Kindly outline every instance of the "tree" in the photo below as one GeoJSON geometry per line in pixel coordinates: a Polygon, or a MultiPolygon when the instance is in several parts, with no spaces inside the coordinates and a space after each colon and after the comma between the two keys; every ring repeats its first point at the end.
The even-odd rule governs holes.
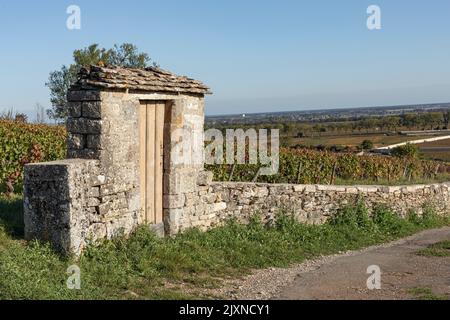
{"type": "Polygon", "coordinates": [[[362,150],[369,150],[373,149],[374,145],[372,141],[370,140],[366,140],[362,141],[362,142],[360,146],[362,150]]]}
{"type": "Polygon", "coordinates": [[[422,117],[424,126],[429,126],[428,128],[431,130],[435,129],[439,124],[443,122],[443,117],[442,113],[436,112],[428,112],[422,115],[422,117]]]}
{"type": "Polygon", "coordinates": [[[392,149],[391,154],[393,156],[401,158],[408,157],[417,158],[420,154],[419,150],[417,146],[409,143],[405,145],[399,146],[392,149]]]}
{"type": "Polygon", "coordinates": [[[443,112],[443,121],[445,129],[447,129],[449,127],[450,117],[450,111],[447,111],[443,112]]]}
{"type": "Polygon", "coordinates": [[[400,126],[401,122],[401,118],[396,116],[391,116],[386,118],[386,123],[387,127],[391,130],[397,131],[398,126],[400,126]]]}
{"type": "Polygon", "coordinates": [[[66,119],[67,115],[67,93],[70,87],[77,79],[77,75],[82,67],[87,67],[91,65],[97,65],[118,66],[132,68],[144,68],[149,66],[151,59],[147,53],[140,53],[135,45],[129,43],[125,43],[119,46],[117,45],[110,49],[100,48],[98,44],[93,44],[83,49],[73,51],[74,63],[69,66],[63,65],[60,70],[54,71],[50,73],[48,82],[45,85],[50,89],[50,100],[53,107],[47,111],[48,117],[57,121],[62,121],[66,119]]]}

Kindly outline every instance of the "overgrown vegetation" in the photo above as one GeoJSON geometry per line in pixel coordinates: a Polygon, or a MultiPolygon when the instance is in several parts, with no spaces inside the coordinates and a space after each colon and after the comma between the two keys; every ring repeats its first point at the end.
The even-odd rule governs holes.
{"type": "Polygon", "coordinates": [[[6,191],[9,195],[15,191],[21,192],[21,185],[23,177],[23,168],[25,164],[35,162],[42,162],[55,160],[64,158],[66,150],[66,132],[64,127],[34,124],[28,124],[24,122],[5,120],[0,120],[0,194],[6,191]]]}
{"type": "Polygon", "coordinates": [[[450,257],[450,241],[443,241],[432,245],[425,249],[419,251],[417,254],[422,256],[437,257],[450,257]]]}
{"type": "Polygon", "coordinates": [[[224,226],[204,233],[194,229],[170,239],[159,239],[143,227],[127,240],[123,238],[105,242],[97,247],[90,246],[78,262],[60,257],[52,251],[48,245],[35,242],[26,243],[18,238],[22,230],[20,219],[20,198],[12,199],[0,198],[0,299],[141,299],[190,298],[202,296],[196,290],[220,285],[220,279],[241,276],[254,268],[283,267],[320,255],[330,254],[345,250],[355,249],[399,238],[427,228],[432,228],[450,224],[450,219],[435,216],[428,208],[423,218],[413,213],[406,219],[402,219],[386,207],[378,207],[372,216],[363,205],[343,208],[334,218],[324,225],[307,225],[296,222],[292,216],[280,213],[275,224],[269,227],[262,224],[256,217],[247,226],[231,221],[224,226]],[[75,263],[81,268],[81,290],[70,290],[66,289],[67,267],[75,263]],[[187,286],[191,295],[184,293],[187,286]]]}
{"type": "Polygon", "coordinates": [[[409,293],[415,296],[417,299],[422,300],[448,300],[447,296],[434,294],[431,288],[421,287],[414,287],[409,290],[409,293]]]}

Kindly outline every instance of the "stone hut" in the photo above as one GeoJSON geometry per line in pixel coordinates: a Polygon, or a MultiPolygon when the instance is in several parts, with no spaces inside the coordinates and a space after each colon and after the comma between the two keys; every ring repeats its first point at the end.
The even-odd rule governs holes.
{"type": "Polygon", "coordinates": [[[67,125],[68,137],[67,160],[27,165],[25,169],[24,204],[25,239],[37,239],[50,242],[62,253],[79,253],[88,242],[111,237],[120,234],[128,234],[141,224],[151,225],[159,234],[175,234],[179,228],[177,221],[183,207],[186,193],[195,192],[199,181],[211,179],[211,174],[203,173],[203,149],[204,97],[210,90],[201,82],[154,67],[143,70],[92,66],[81,71],[77,83],[71,87],[68,97],[69,104],[67,125]]]}

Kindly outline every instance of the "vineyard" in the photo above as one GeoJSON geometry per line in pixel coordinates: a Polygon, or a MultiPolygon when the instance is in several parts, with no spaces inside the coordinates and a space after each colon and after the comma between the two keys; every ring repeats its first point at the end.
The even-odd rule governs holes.
{"type": "MultiPolygon", "coordinates": [[[[367,155],[359,156],[353,153],[336,153],[329,151],[320,151],[305,149],[289,149],[285,148],[280,150],[280,158],[279,173],[271,176],[258,176],[259,165],[207,165],[206,169],[212,171],[216,181],[248,181],[276,183],[313,184],[328,184],[346,182],[376,183],[381,182],[397,184],[408,182],[446,180],[450,179],[448,165],[442,162],[420,160],[415,158],[403,158],[367,155]]],[[[51,161],[65,158],[66,142],[66,131],[64,127],[57,126],[30,124],[6,120],[0,120],[0,193],[7,193],[20,192],[23,176],[23,166],[28,163],[51,161]]]]}
{"type": "Polygon", "coordinates": [[[207,170],[213,171],[215,180],[220,181],[247,181],[275,183],[314,184],[332,184],[338,182],[354,182],[375,183],[380,182],[391,183],[425,181],[435,180],[439,177],[444,180],[448,178],[448,165],[441,162],[422,160],[410,157],[391,157],[375,155],[366,155],[360,156],[353,153],[336,153],[329,151],[320,151],[305,149],[291,149],[285,148],[280,150],[280,161],[278,174],[270,176],[258,176],[259,165],[207,165],[207,170]]]}
{"type": "Polygon", "coordinates": [[[23,176],[23,166],[28,163],[50,161],[65,158],[66,130],[61,126],[55,126],[31,124],[7,120],[0,120],[0,192],[12,193],[21,187],[23,176]]]}

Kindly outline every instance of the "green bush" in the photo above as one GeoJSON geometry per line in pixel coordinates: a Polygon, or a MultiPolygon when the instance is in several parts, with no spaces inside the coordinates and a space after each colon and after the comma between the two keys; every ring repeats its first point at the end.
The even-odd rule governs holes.
{"type": "Polygon", "coordinates": [[[372,227],[373,223],[369,217],[368,211],[366,207],[365,207],[363,203],[359,203],[355,206],[347,206],[341,209],[331,218],[330,222],[332,225],[345,226],[350,226],[356,228],[362,228],[367,229],[372,227]]]}
{"type": "Polygon", "coordinates": [[[370,140],[365,140],[361,143],[360,148],[363,150],[369,150],[373,149],[374,145],[374,143],[370,140]]]}
{"type": "Polygon", "coordinates": [[[419,148],[415,145],[408,143],[405,145],[396,147],[392,149],[391,154],[392,156],[402,158],[408,157],[413,158],[418,158],[419,154],[419,148]]]}

